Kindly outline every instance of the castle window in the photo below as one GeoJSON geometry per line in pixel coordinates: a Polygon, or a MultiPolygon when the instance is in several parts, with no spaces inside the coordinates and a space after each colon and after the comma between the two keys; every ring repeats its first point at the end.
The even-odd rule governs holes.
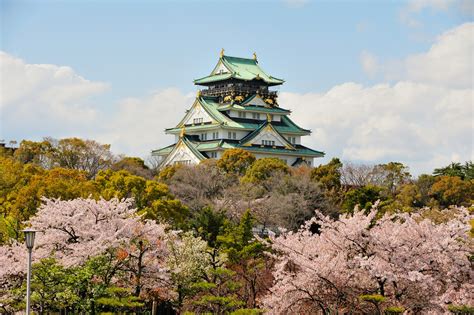
{"type": "Polygon", "coordinates": [[[209,154],[210,158],[217,158],[217,152],[210,152],[209,154]]]}
{"type": "Polygon", "coordinates": [[[252,113],[252,118],[255,119],[260,120],[260,113],[252,113]]]}
{"type": "Polygon", "coordinates": [[[235,141],[236,137],[236,132],[228,132],[228,139],[234,139],[235,141]]]}
{"type": "Polygon", "coordinates": [[[179,161],[175,161],[174,164],[177,165],[175,164],[187,165],[191,164],[191,160],[183,160],[179,161]]]}
{"type": "Polygon", "coordinates": [[[201,140],[205,141],[206,139],[207,141],[207,133],[205,133],[201,134],[201,138],[200,136],[201,140]]]}
{"type": "Polygon", "coordinates": [[[238,115],[239,118],[246,118],[246,112],[239,112],[238,115]]]}
{"type": "Polygon", "coordinates": [[[212,139],[218,139],[219,137],[219,132],[213,132],[212,135],[212,139]]]}
{"type": "Polygon", "coordinates": [[[262,140],[262,145],[267,146],[275,146],[275,141],[267,140],[262,140]]]}
{"type": "Polygon", "coordinates": [[[199,124],[203,123],[203,118],[194,118],[193,120],[193,124],[199,124]]]}

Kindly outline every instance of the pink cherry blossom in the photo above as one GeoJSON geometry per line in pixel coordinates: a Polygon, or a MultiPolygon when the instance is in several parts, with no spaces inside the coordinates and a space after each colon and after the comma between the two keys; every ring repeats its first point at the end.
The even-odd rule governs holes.
{"type": "Polygon", "coordinates": [[[401,214],[384,216],[376,220],[377,211],[375,208],[367,215],[357,209],[353,215],[343,215],[336,221],[318,214],[296,233],[287,232],[278,237],[272,239],[272,247],[277,252],[278,262],[274,272],[275,282],[270,293],[260,303],[272,314],[305,313],[323,313],[352,310],[367,311],[368,305],[361,302],[359,296],[365,294],[379,294],[386,297],[385,306],[401,306],[413,312],[432,313],[447,313],[447,304],[454,303],[473,304],[474,298],[472,287],[473,271],[468,258],[473,249],[473,242],[469,235],[469,222],[472,218],[464,208],[457,209],[458,215],[447,223],[436,224],[417,215],[401,214]],[[319,226],[319,233],[312,234],[309,228],[319,226]]]}

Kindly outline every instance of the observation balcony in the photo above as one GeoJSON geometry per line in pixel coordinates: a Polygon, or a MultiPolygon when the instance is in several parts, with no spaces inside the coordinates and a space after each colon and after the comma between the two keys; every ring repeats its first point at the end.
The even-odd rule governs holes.
{"type": "Polygon", "coordinates": [[[267,87],[263,88],[255,87],[244,86],[240,86],[232,85],[233,86],[215,87],[211,87],[207,89],[201,90],[202,95],[207,96],[223,96],[230,95],[234,92],[234,95],[243,95],[247,94],[249,95],[257,93],[265,98],[268,97],[277,97],[277,91],[269,91],[267,87]]]}

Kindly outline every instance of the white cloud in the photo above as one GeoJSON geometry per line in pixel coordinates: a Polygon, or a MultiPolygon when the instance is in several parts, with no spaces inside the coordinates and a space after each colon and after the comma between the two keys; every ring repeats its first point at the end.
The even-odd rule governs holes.
{"type": "Polygon", "coordinates": [[[422,24],[416,17],[417,14],[424,10],[431,10],[437,12],[447,12],[451,10],[456,14],[461,16],[472,17],[474,16],[474,1],[470,0],[410,0],[405,7],[402,8],[400,12],[400,18],[401,22],[408,26],[413,27],[420,27],[422,24]]]}
{"type": "Polygon", "coordinates": [[[87,103],[87,98],[107,90],[108,84],[100,82],[92,82],[81,77],[70,68],[47,64],[29,64],[4,52],[0,52],[1,91],[0,95],[1,129],[2,138],[14,134],[44,133],[45,137],[49,132],[62,130],[63,134],[86,128],[97,119],[97,111],[95,107],[87,103]]]}
{"type": "Polygon", "coordinates": [[[118,107],[117,114],[107,121],[105,127],[106,131],[98,136],[97,139],[105,143],[111,143],[115,151],[143,157],[149,155],[152,150],[174,143],[174,136],[164,134],[164,129],[176,126],[185,114],[185,110],[191,106],[194,98],[194,94],[183,94],[178,89],[172,88],[154,92],[149,96],[142,99],[136,98],[131,98],[121,101],[118,107]]]}
{"type": "Polygon", "coordinates": [[[466,23],[440,35],[428,51],[399,60],[383,63],[375,56],[365,51],[361,53],[360,60],[364,70],[371,78],[380,72],[393,83],[364,86],[354,83],[346,83],[335,86],[325,93],[311,93],[307,94],[281,93],[280,103],[292,109],[297,122],[312,129],[314,134],[306,143],[327,152],[329,157],[337,156],[347,160],[355,160],[371,163],[387,161],[400,161],[410,165],[416,173],[429,172],[434,168],[455,161],[474,160],[474,119],[473,115],[474,93],[473,81],[474,69],[474,23],[466,23]]]}
{"type": "Polygon", "coordinates": [[[48,135],[57,138],[75,136],[94,139],[103,143],[112,144],[113,152],[145,157],[154,149],[171,144],[175,138],[164,134],[164,129],[176,125],[184,114],[185,109],[192,104],[193,95],[185,95],[173,88],[154,92],[142,98],[130,98],[124,99],[115,104],[116,112],[111,114],[102,110],[93,97],[106,91],[109,85],[102,82],[92,82],[80,76],[69,67],[46,64],[29,64],[4,52],[0,52],[1,72],[0,115],[0,139],[11,140],[31,139],[38,140],[48,135]]]}
{"type": "Polygon", "coordinates": [[[400,82],[394,85],[383,84],[367,87],[354,83],[347,83],[336,86],[327,92],[319,94],[314,93],[300,94],[283,92],[280,96],[280,104],[293,110],[292,116],[297,123],[313,130],[313,135],[302,140],[309,146],[326,151],[328,158],[338,156],[345,160],[355,160],[370,163],[389,161],[399,161],[411,166],[415,172],[429,172],[435,167],[449,163],[453,154],[463,161],[473,159],[472,136],[472,102],[474,95],[473,89],[452,89],[411,82],[400,82]]]}
{"type": "Polygon", "coordinates": [[[472,88],[474,77],[474,23],[465,23],[440,35],[428,51],[423,53],[412,55],[400,60],[394,60],[383,63],[377,63],[376,57],[367,52],[363,52],[361,56],[362,65],[367,74],[373,76],[377,70],[382,73],[386,79],[391,81],[406,80],[423,83],[427,83],[446,87],[463,88],[472,88]]]}

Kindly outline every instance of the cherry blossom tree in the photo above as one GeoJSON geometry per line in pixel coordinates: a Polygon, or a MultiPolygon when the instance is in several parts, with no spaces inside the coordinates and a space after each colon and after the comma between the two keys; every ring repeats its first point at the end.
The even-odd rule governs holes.
{"type": "MultiPolygon", "coordinates": [[[[29,223],[34,229],[38,230],[34,252],[33,262],[37,262],[43,258],[52,257],[66,267],[80,266],[89,259],[99,255],[105,255],[110,258],[111,266],[111,272],[108,277],[111,282],[119,271],[127,275],[121,278],[121,284],[127,279],[128,285],[132,287],[136,296],[140,295],[144,289],[151,290],[156,287],[166,285],[168,274],[165,264],[167,253],[166,239],[168,234],[165,230],[166,226],[142,219],[132,207],[132,199],[95,200],[82,198],[68,201],[45,199],[36,216],[31,219],[29,223]]],[[[22,275],[26,260],[26,252],[24,245],[17,243],[0,247],[0,280],[4,283],[13,277],[22,275]]]]}
{"type": "Polygon", "coordinates": [[[473,249],[473,241],[469,234],[469,222],[472,218],[464,208],[459,208],[456,212],[460,214],[448,222],[436,224],[418,215],[401,214],[395,215],[386,215],[376,221],[377,210],[375,206],[368,215],[356,209],[353,215],[343,215],[336,221],[319,214],[307,223],[296,233],[286,232],[272,240],[273,249],[278,253],[278,263],[274,272],[275,282],[270,294],[261,300],[261,304],[272,314],[297,313],[323,313],[353,311],[376,313],[370,304],[363,301],[362,296],[381,296],[382,307],[397,306],[415,313],[445,313],[449,304],[473,304],[474,299],[472,282],[473,272],[469,257],[473,249]]]}
{"type": "Polygon", "coordinates": [[[179,237],[176,235],[168,240],[168,244],[170,253],[166,262],[170,270],[171,275],[171,279],[177,293],[176,300],[178,307],[181,307],[186,297],[193,294],[193,284],[207,275],[208,272],[211,267],[211,258],[208,252],[208,247],[207,242],[198,237],[194,237],[191,232],[186,232],[179,237]]]}

